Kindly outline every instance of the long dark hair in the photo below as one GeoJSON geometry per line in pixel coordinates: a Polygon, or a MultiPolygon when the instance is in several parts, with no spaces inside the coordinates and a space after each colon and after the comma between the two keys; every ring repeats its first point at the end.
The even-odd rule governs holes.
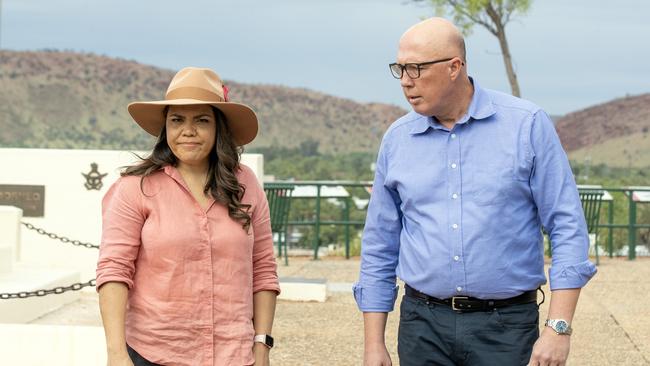
{"type": "MultiPolygon", "coordinates": [[[[209,159],[208,180],[204,188],[204,193],[209,194],[218,202],[224,204],[228,209],[229,216],[233,219],[241,222],[244,230],[248,231],[251,223],[251,217],[248,212],[252,206],[241,202],[245,192],[245,187],[239,183],[235,174],[240,168],[240,157],[244,148],[236,145],[232,136],[224,115],[219,109],[212,107],[216,125],[216,131],[215,146],[210,150],[209,159]]],[[[134,165],[126,167],[120,176],[141,176],[141,189],[144,195],[143,185],[144,178],[168,165],[177,166],[178,160],[167,143],[165,124],[163,127],[151,154],[145,158],[140,157],[142,161],[134,165]]],[[[168,107],[164,109],[163,114],[166,121],[168,107]]]]}

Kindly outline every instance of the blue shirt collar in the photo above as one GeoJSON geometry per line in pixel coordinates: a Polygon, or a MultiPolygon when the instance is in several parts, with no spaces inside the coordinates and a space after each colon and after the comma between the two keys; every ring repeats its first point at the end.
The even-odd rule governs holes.
{"type": "MultiPolygon", "coordinates": [[[[456,124],[462,124],[466,123],[470,120],[480,120],[485,119],[491,116],[496,112],[491,99],[486,91],[480,87],[479,83],[471,77],[469,78],[474,87],[474,92],[467,112],[456,124]]],[[[430,128],[437,129],[444,129],[444,127],[434,118],[430,116],[421,116],[415,123],[410,132],[412,134],[417,134],[425,132],[430,128]]]]}

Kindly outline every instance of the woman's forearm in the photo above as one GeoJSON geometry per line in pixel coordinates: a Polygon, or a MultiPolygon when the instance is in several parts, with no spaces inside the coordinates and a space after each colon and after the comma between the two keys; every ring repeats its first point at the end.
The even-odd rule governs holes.
{"type": "Polygon", "coordinates": [[[253,323],[256,334],[271,334],[275,310],[277,293],[274,291],[260,291],[255,293],[253,298],[254,308],[254,314],[253,323]]]}
{"type": "Polygon", "coordinates": [[[123,282],[107,282],[99,290],[99,304],[106,338],[107,348],[108,355],[126,353],[125,325],[126,307],[128,295],[128,287],[123,282]]]}

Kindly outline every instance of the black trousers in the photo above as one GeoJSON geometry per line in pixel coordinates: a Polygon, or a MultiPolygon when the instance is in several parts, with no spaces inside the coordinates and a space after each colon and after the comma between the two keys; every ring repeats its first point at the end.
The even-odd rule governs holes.
{"type": "Polygon", "coordinates": [[[428,304],[423,300],[413,297],[403,296],[401,304],[398,337],[398,353],[401,366],[422,366],[426,365],[461,366],[510,366],[527,365],[535,342],[539,336],[539,313],[537,304],[533,303],[509,306],[486,312],[473,312],[459,313],[444,305],[428,304]]]}
{"type": "Polygon", "coordinates": [[[134,366],[161,366],[161,365],[151,362],[146,359],[139,354],[132,348],[127,344],[127,349],[129,356],[133,362],[134,366]]]}

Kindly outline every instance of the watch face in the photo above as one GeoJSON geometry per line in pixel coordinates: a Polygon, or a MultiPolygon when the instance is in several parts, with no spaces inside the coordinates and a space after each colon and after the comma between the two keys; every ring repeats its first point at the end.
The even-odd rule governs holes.
{"type": "Polygon", "coordinates": [[[555,328],[558,333],[564,333],[566,332],[568,328],[568,324],[565,321],[561,320],[555,324],[555,328]]]}

